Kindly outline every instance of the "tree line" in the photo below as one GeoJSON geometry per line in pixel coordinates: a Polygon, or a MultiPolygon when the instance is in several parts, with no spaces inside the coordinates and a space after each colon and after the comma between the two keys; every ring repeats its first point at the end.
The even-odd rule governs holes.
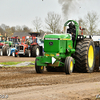
{"type": "MultiPolygon", "coordinates": [[[[79,26],[82,26],[80,27],[86,29],[83,31],[84,35],[100,35],[100,29],[98,29],[99,27],[100,22],[99,19],[99,15],[95,12],[89,12],[83,17],[85,18],[80,18],[77,20],[76,21],[78,22],[79,26]]],[[[48,12],[46,19],[45,17],[46,29],[53,33],[62,33],[63,27],[65,22],[62,22],[61,15],[58,14],[53,12],[48,12]]],[[[42,23],[41,18],[36,17],[33,21],[33,24],[37,32],[41,29],[42,25],[42,23]]]]}
{"type": "Polygon", "coordinates": [[[33,30],[27,26],[23,25],[24,26],[18,26],[20,25],[10,27],[10,26],[3,24],[1,24],[0,27],[0,33],[1,35],[5,35],[6,32],[7,36],[12,36],[14,32],[31,32],[33,30]]]}
{"type": "MultiPolygon", "coordinates": [[[[85,18],[80,18],[77,20],[76,21],[78,22],[79,26],[82,26],[80,27],[85,28],[84,33],[84,35],[100,35],[100,29],[98,29],[99,27],[100,22],[99,21],[99,17],[97,13],[95,12],[89,12],[83,17],[85,18]]],[[[48,12],[46,17],[45,20],[45,25],[46,23],[45,29],[46,29],[50,32],[54,34],[57,33],[61,33],[63,29],[63,28],[65,21],[63,24],[62,20],[61,15],[58,14],[54,12],[48,12]]],[[[0,27],[0,32],[3,36],[5,33],[9,36],[10,36],[15,32],[32,32],[32,29],[25,25],[21,26],[18,26],[20,25],[10,27],[10,26],[3,24],[1,24],[0,27]]],[[[36,32],[41,32],[42,27],[43,27],[41,18],[37,17],[35,17],[35,18],[32,22],[34,28],[36,32]]],[[[44,31],[43,29],[42,31],[44,31]]]]}

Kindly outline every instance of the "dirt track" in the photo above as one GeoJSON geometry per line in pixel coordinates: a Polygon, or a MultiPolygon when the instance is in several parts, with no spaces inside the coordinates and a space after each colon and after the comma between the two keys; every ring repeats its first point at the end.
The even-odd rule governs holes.
{"type": "Polygon", "coordinates": [[[11,57],[5,56],[0,56],[0,62],[14,62],[27,61],[34,61],[36,59],[32,57],[15,57],[9,56],[11,57]]]}
{"type": "MultiPolygon", "coordinates": [[[[42,74],[38,74],[36,73],[34,68],[30,67],[26,67],[24,68],[0,68],[0,94],[3,95],[3,94],[6,95],[10,96],[6,99],[9,100],[82,100],[80,99],[87,100],[94,100],[97,94],[100,94],[100,72],[90,73],[72,73],[72,75],[65,75],[65,73],[63,72],[48,72],[45,70],[46,71],[42,74]]],[[[27,57],[27,61],[30,59],[29,57],[28,59],[27,57]]],[[[6,62],[6,57],[4,57],[5,59],[6,62]]],[[[11,60],[12,58],[11,56],[11,58],[9,57],[11,60]]],[[[31,58],[31,59],[35,59],[33,58],[31,58]]],[[[24,57],[23,59],[25,60],[24,57]]]]}

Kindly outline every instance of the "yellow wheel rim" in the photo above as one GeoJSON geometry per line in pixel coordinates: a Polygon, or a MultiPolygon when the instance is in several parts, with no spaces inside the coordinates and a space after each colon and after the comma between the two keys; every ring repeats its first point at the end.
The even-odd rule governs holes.
{"type": "Polygon", "coordinates": [[[73,69],[73,62],[71,60],[70,65],[70,71],[74,70],[73,69]]]}
{"type": "Polygon", "coordinates": [[[92,45],[90,45],[88,53],[88,64],[90,68],[92,67],[94,59],[94,50],[92,45]]]}
{"type": "Polygon", "coordinates": [[[43,66],[41,66],[41,71],[43,68],[43,66]]]}

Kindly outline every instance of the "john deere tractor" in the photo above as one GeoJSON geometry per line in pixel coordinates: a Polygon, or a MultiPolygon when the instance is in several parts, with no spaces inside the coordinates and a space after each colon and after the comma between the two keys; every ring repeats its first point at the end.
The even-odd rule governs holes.
{"type": "Polygon", "coordinates": [[[95,55],[94,54],[95,48],[93,40],[92,41],[91,36],[87,38],[83,35],[79,35],[79,26],[77,22],[73,20],[68,20],[64,25],[64,27],[68,27],[69,25],[69,29],[63,28],[66,30],[65,34],[50,34],[45,36],[44,39],[44,52],[45,52],[44,56],[42,56],[36,57],[35,64],[35,68],[37,73],[43,73],[44,69],[44,65],[45,66],[48,72],[57,71],[58,71],[58,68],[61,72],[62,68],[64,70],[66,74],[70,74],[72,73],[74,69],[79,72],[93,72],[95,59],[95,55]],[[74,34],[74,38],[73,40],[73,36],[74,34]],[[71,23],[72,25],[70,28],[71,23]]]}

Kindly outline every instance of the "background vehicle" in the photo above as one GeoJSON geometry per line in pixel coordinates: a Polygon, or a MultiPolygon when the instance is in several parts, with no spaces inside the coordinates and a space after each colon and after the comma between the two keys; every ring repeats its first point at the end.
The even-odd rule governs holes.
{"type": "Polygon", "coordinates": [[[13,47],[13,42],[8,40],[2,39],[2,41],[0,43],[0,47],[1,51],[0,49],[0,55],[3,56],[7,56],[8,54],[8,50],[12,45],[13,47]]]}
{"type": "Polygon", "coordinates": [[[21,44],[20,43],[20,38],[19,40],[18,36],[14,36],[16,37],[11,37],[10,40],[11,41],[13,42],[13,45],[7,49],[7,56],[14,56],[15,58],[15,50],[17,49],[17,45],[21,44]]]}
{"type": "Polygon", "coordinates": [[[16,53],[15,51],[15,56],[16,58],[19,54],[20,58],[21,56],[25,56],[30,57],[30,56],[35,57],[41,55],[43,55],[43,48],[40,44],[41,42],[39,38],[35,36],[39,35],[36,33],[37,34],[32,33],[34,34],[31,33],[31,36],[26,36],[22,37],[21,45],[20,43],[17,47],[16,53]],[[30,43],[30,44],[29,46],[26,42],[28,41],[26,41],[27,37],[30,43]]]}

